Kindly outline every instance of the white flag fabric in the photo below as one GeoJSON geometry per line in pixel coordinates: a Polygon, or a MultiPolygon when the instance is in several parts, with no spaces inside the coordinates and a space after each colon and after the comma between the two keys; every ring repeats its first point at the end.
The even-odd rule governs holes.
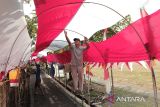
{"type": "Polygon", "coordinates": [[[66,3],[66,0],[60,1],[62,2],[56,1],[48,0],[45,2],[43,2],[39,0],[35,0],[36,2],[36,11],[38,16],[39,22],[39,26],[38,31],[39,31],[36,44],[36,48],[35,55],[39,52],[48,47],[51,47],[55,40],[61,40],[66,41],[63,31],[64,29],[68,31],[68,35],[71,41],[72,42],[73,42],[73,38],[79,38],[82,40],[84,35],[85,36],[89,38],[95,33],[100,30],[111,26],[124,18],[121,16],[125,16],[130,15],[133,22],[140,18],[141,18],[139,11],[139,9],[145,5],[147,12],[150,14],[158,10],[160,1],[158,0],[106,0],[86,0],[83,2],[76,2],[77,1],[82,1],[80,0],[75,0],[75,2],[73,0],[67,0],[67,2],[71,1],[71,4],[66,3]],[[81,5],[75,13],[72,11],[63,11],[66,7],[75,8],[78,3],[81,5]],[[68,17],[73,16],[71,15],[75,16],[68,20],[68,17]],[[63,25],[66,21],[65,26],[63,26],[63,25]],[[45,31],[43,27],[47,29],[45,31]],[[52,25],[51,23],[53,23],[53,27],[52,25]],[[41,11],[44,10],[46,11],[41,11]],[[50,42],[53,41],[52,43],[50,42]]]}
{"type": "MultiPolygon", "coordinates": [[[[140,8],[145,5],[147,10],[149,14],[153,13],[154,11],[159,9],[158,4],[160,1],[156,0],[150,0],[152,1],[146,0],[85,0],[85,4],[84,2],[76,14],[70,22],[65,29],[73,30],[68,32],[69,37],[72,41],[74,37],[78,37],[82,39],[84,38],[78,34],[79,33],[83,35],[89,38],[90,37],[97,31],[111,26],[116,23],[124,17],[128,15],[131,15],[132,22],[140,18],[141,17],[139,11],[140,8]],[[71,31],[75,31],[78,32],[78,33],[73,32],[71,31]],[[92,2],[94,3],[91,3],[92,2]],[[116,13],[117,12],[119,13],[116,13]],[[123,16],[120,16],[121,15],[123,16]]],[[[63,32],[55,39],[60,40],[65,40],[64,34],[63,32]]]]}
{"type": "Polygon", "coordinates": [[[28,45],[31,41],[30,37],[29,37],[28,33],[24,16],[23,11],[23,1],[19,0],[0,0],[0,65],[3,65],[1,66],[0,67],[0,71],[7,71],[13,68],[15,68],[15,66],[18,66],[21,59],[28,45]]]}
{"type": "MultiPolygon", "coordinates": [[[[85,36],[89,38],[96,32],[99,30],[109,27],[116,23],[125,17],[125,16],[130,15],[131,17],[132,22],[133,22],[138,19],[141,18],[139,11],[140,8],[144,6],[145,6],[148,13],[150,14],[154,12],[159,9],[159,7],[158,3],[160,3],[160,0],[85,0],[85,1],[79,9],[78,11],[68,25],[65,28],[67,32],[68,30],[68,35],[71,41],[72,42],[73,42],[73,38],[77,37],[83,40],[83,36],[85,36]]],[[[63,32],[61,32],[55,40],[51,43],[49,47],[52,47],[52,44],[57,40],[61,40],[66,41],[65,37],[63,32]]],[[[55,27],[52,28],[53,30],[58,29],[64,29],[62,28],[53,28],[55,27]]]]}

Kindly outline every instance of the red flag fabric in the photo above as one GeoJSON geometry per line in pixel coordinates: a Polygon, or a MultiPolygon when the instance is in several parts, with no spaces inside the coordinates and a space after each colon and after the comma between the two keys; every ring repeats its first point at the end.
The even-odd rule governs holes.
{"type": "Polygon", "coordinates": [[[37,58],[33,61],[37,62],[40,62],[40,58],[37,58]]]}
{"type": "Polygon", "coordinates": [[[108,69],[105,69],[104,67],[104,80],[108,80],[109,78],[109,74],[108,69]]]}
{"type": "Polygon", "coordinates": [[[98,64],[96,63],[95,63],[91,66],[94,67],[98,64]]]}
{"type": "MultiPolygon", "coordinates": [[[[122,62],[130,62],[137,61],[148,60],[150,59],[149,54],[146,50],[144,46],[146,44],[149,42],[149,39],[147,39],[146,34],[146,29],[145,31],[143,25],[149,23],[149,24],[151,27],[152,33],[152,37],[154,41],[153,45],[151,46],[152,52],[150,51],[149,50],[150,54],[151,54],[158,59],[159,57],[160,59],[160,46],[159,42],[160,38],[160,31],[159,33],[160,25],[160,19],[159,21],[160,14],[160,10],[159,10],[154,13],[138,20],[137,21],[132,23],[132,26],[129,26],[124,29],[111,38],[108,39],[104,41],[95,43],[96,42],[92,42],[88,45],[90,45],[90,48],[84,52],[84,61],[87,62],[107,63],[122,62]],[[147,19],[149,21],[146,23],[147,22],[143,21],[147,19]],[[132,28],[134,27],[136,30],[136,31],[132,28]],[[137,34],[136,32],[137,30],[137,34]]],[[[66,63],[70,62],[70,52],[68,51],[61,54],[54,54],[48,59],[52,60],[52,59],[58,62],[66,63]]]]}
{"type": "Polygon", "coordinates": [[[140,13],[142,18],[148,16],[148,14],[145,9],[144,7],[140,9],[140,13]]]}
{"type": "Polygon", "coordinates": [[[62,31],[67,25],[74,16],[78,10],[81,5],[81,3],[76,4],[72,4],[72,3],[79,2],[83,2],[83,0],[34,0],[36,8],[36,12],[38,19],[38,32],[37,36],[36,49],[34,53],[31,55],[37,55],[37,53],[41,51],[50,45],[50,44],[62,31]]]}
{"type": "Polygon", "coordinates": [[[44,57],[38,58],[37,59],[36,57],[35,62],[47,62],[47,58],[43,56],[44,57]]]}
{"type": "Polygon", "coordinates": [[[149,68],[150,70],[151,68],[151,62],[152,61],[148,60],[146,62],[149,68]]]}
{"type": "Polygon", "coordinates": [[[130,63],[125,62],[127,63],[125,63],[128,69],[131,70],[129,64],[130,63]]]}
{"type": "Polygon", "coordinates": [[[148,51],[148,53],[150,56],[150,58],[154,58],[152,59],[156,58],[158,59],[160,55],[159,54],[160,50],[159,48],[160,46],[158,42],[160,39],[160,33],[159,35],[158,30],[155,30],[158,28],[158,24],[160,24],[160,23],[159,19],[155,18],[150,18],[150,17],[146,11],[144,7],[140,9],[141,16],[142,18],[143,26],[147,40],[148,41],[145,45],[148,51]]]}
{"type": "Polygon", "coordinates": [[[2,70],[0,73],[0,81],[4,78],[5,74],[4,70],[3,72],[2,70]]]}
{"type": "Polygon", "coordinates": [[[86,67],[86,74],[92,76],[93,76],[92,71],[91,73],[90,65],[87,64],[86,67]]]}
{"type": "Polygon", "coordinates": [[[58,54],[50,54],[46,57],[48,62],[58,62],[63,64],[68,63],[70,63],[71,59],[71,53],[68,51],[58,54]]]}

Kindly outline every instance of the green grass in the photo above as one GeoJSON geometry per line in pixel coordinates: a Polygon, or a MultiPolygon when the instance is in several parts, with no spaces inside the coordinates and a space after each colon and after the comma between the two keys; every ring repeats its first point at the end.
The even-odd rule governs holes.
{"type": "MultiPolygon", "coordinates": [[[[141,94],[130,92],[124,89],[120,88],[116,88],[115,91],[116,95],[115,93],[116,97],[116,100],[118,100],[115,104],[114,105],[113,107],[153,107],[154,102],[152,97],[146,96],[148,95],[141,94]],[[144,100],[140,101],[128,101],[130,100],[126,101],[126,102],[121,100],[121,101],[117,99],[119,98],[118,97],[120,98],[125,97],[123,98],[127,97],[131,97],[136,98],[134,97],[144,98],[144,100]]],[[[160,99],[159,101],[159,106],[160,104],[160,99]]]]}
{"type": "MultiPolygon", "coordinates": [[[[153,107],[154,102],[153,95],[153,91],[152,76],[150,71],[144,68],[137,64],[134,64],[133,68],[133,72],[129,71],[129,69],[125,66],[123,70],[124,71],[120,71],[120,67],[119,69],[116,64],[115,66],[114,64],[113,69],[113,75],[115,91],[115,95],[121,97],[137,97],[142,98],[142,96],[145,100],[145,102],[116,102],[113,107],[153,107]]],[[[156,61],[156,65],[153,66],[155,73],[156,78],[158,95],[160,95],[160,63],[156,61]]],[[[94,68],[91,70],[94,75],[100,79],[103,79],[103,69],[101,68],[94,68]]],[[[107,103],[102,105],[104,106],[102,107],[107,107],[107,103]]],[[[160,99],[159,100],[159,106],[160,104],[160,99]]],[[[95,97],[95,94],[92,95],[95,97]]],[[[103,86],[102,88],[104,88],[103,86]]],[[[160,98],[160,96],[158,97],[160,98]]]]}
{"type": "MultiPolygon", "coordinates": [[[[115,88],[115,103],[111,105],[113,106],[111,107],[153,107],[154,103],[153,98],[146,95],[136,93],[132,92],[129,91],[122,88],[115,88]],[[133,98],[138,97],[142,99],[142,98],[145,100],[137,101],[139,100],[134,101],[128,100],[125,101],[121,99],[122,100],[118,100],[118,98],[122,98],[123,96],[123,98],[127,97],[131,97],[133,98]]],[[[100,92],[93,90],[90,95],[91,95],[91,100],[92,100],[99,96],[100,95],[102,95],[102,92],[100,92]]],[[[102,106],[103,107],[108,107],[109,103],[110,102],[106,101],[101,104],[102,106]]],[[[160,106],[160,100],[158,101],[159,103],[160,106]]]]}
{"type": "MultiPolygon", "coordinates": [[[[135,101],[129,102],[119,101],[115,102],[115,104],[111,107],[153,107],[154,105],[153,93],[152,80],[151,72],[149,71],[137,64],[134,64],[134,68],[133,72],[129,71],[129,69],[125,66],[123,71],[119,71],[121,70],[115,65],[113,66],[114,88],[115,98],[120,97],[118,98],[125,97],[131,97],[136,98],[134,97],[144,98],[145,102],[143,101],[135,101]]],[[[95,89],[90,92],[91,97],[91,101],[100,95],[105,95],[102,93],[105,93],[105,88],[104,86],[92,83],[92,87],[95,89]]],[[[153,66],[155,71],[157,84],[158,94],[159,96],[160,94],[160,64],[158,63],[157,62],[156,66],[153,66]]],[[[100,79],[103,80],[103,69],[101,68],[94,68],[91,70],[94,75],[100,79]]],[[[102,107],[108,107],[108,103],[106,100],[106,102],[102,104],[102,107]]],[[[89,99],[87,95],[87,93],[85,97],[87,99],[89,99]]],[[[159,106],[160,104],[160,98],[159,100],[159,106]]]]}
{"type": "MultiPolygon", "coordinates": [[[[129,71],[129,69],[125,66],[123,71],[119,71],[121,70],[116,66],[113,67],[113,75],[114,83],[115,87],[126,87],[126,88],[130,87],[134,92],[134,90],[145,92],[143,91],[147,92],[152,93],[153,88],[152,83],[152,77],[151,72],[147,70],[144,68],[143,68],[137,64],[134,64],[134,68],[133,72],[129,71]]],[[[160,92],[160,65],[158,62],[157,66],[154,66],[155,73],[156,77],[157,85],[158,92],[160,92]]],[[[95,68],[91,70],[94,75],[100,79],[103,80],[103,69],[99,68],[95,68]]]]}

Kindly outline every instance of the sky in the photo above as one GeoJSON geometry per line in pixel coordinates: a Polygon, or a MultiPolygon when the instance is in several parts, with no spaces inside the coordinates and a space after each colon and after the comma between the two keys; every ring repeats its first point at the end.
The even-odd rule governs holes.
{"type": "MultiPolygon", "coordinates": [[[[73,23],[69,23],[66,28],[79,32],[84,35],[89,35],[88,38],[92,35],[97,31],[102,29],[103,28],[108,27],[114,24],[118,21],[122,19],[122,17],[120,17],[112,11],[110,11],[101,7],[99,7],[95,8],[96,5],[90,5],[84,4],[79,10],[75,16],[72,20],[73,23]],[[84,24],[79,25],[79,21],[82,20],[84,24]],[[91,25],[95,25],[94,26],[96,25],[97,28],[93,27],[92,29],[91,25]],[[90,24],[90,26],[87,26],[86,23],[89,24],[90,24]],[[91,16],[89,17],[84,17],[85,16],[91,16]],[[85,15],[82,14],[84,13],[85,15]],[[90,29],[87,28],[89,27],[90,29]],[[88,29],[87,31],[85,30],[88,29]],[[83,17],[81,17],[82,15],[83,17]],[[82,27],[83,25],[83,29],[82,27]],[[106,13],[108,14],[105,14],[106,13]],[[92,20],[94,21],[91,21],[92,20]]],[[[110,7],[116,10],[124,16],[128,15],[129,13],[131,16],[131,18],[132,22],[140,18],[140,11],[139,9],[144,6],[149,15],[150,14],[151,14],[157,10],[160,9],[160,0],[86,0],[87,2],[92,1],[98,2],[102,4],[105,4],[110,7]]],[[[32,10],[35,10],[34,4],[32,0],[30,4],[24,4],[24,13],[28,15],[33,16],[29,13],[32,13],[32,10]]],[[[63,32],[55,39],[60,40],[65,40],[63,32]]],[[[68,35],[76,35],[71,32],[68,32],[68,35]]],[[[81,37],[79,36],[80,39],[83,39],[81,35],[81,37]]],[[[70,39],[73,40],[72,36],[70,39]]]]}
{"type": "MultiPolygon", "coordinates": [[[[77,13],[79,12],[81,14],[76,14],[75,16],[77,19],[73,18],[74,23],[72,23],[68,24],[66,28],[76,31],[84,35],[92,35],[95,33],[95,29],[91,31],[87,30],[89,31],[87,32],[82,29],[79,29],[80,26],[78,26],[79,22],[80,21],[81,21],[84,22],[83,26],[81,23],[81,26],[86,27],[85,30],[89,26],[84,26],[84,25],[89,24],[93,25],[93,22],[96,21],[97,31],[100,30],[105,27],[110,27],[111,26],[123,18],[119,16],[112,11],[101,6],[93,5],[94,4],[88,5],[89,4],[84,4],[79,10],[77,13]],[[90,21],[90,19],[95,21],[90,21]],[[96,6],[96,8],[94,7],[96,6]],[[80,20],[78,21],[76,20],[80,20]],[[106,25],[107,22],[107,26],[106,25]],[[87,17],[84,17],[85,16],[87,17]]],[[[88,2],[92,1],[107,5],[108,6],[114,9],[120,13],[121,15],[125,16],[129,14],[131,15],[131,18],[132,22],[133,22],[140,18],[140,11],[139,9],[143,6],[145,6],[145,8],[149,15],[150,14],[151,14],[157,10],[160,9],[160,0],[84,0],[88,2]]],[[[24,13],[31,16],[32,11],[35,10],[33,0],[31,0],[31,3],[29,4],[24,4],[24,13]]],[[[60,40],[64,40],[64,38],[60,38],[63,36],[59,36],[59,37],[55,39],[60,40]]],[[[81,40],[83,38],[79,36],[81,40]]],[[[71,35],[76,35],[74,34],[68,34],[71,35]]],[[[62,35],[64,34],[59,34],[62,35]]],[[[91,29],[93,29],[92,27],[91,29]]],[[[70,31],[69,33],[71,33],[70,31]]],[[[71,39],[73,39],[72,37],[71,39]]]]}
{"type": "MultiPolygon", "coordinates": [[[[116,7],[120,6],[119,7],[123,6],[124,3],[124,1],[126,6],[127,4],[129,9],[130,8],[134,6],[136,7],[138,3],[138,7],[146,6],[145,7],[147,11],[147,12],[152,13],[156,10],[159,9],[160,9],[159,6],[160,8],[159,4],[160,6],[160,0],[133,0],[134,2],[125,2],[127,1],[132,1],[130,0],[105,0],[106,1],[107,1],[113,4],[118,4],[114,6],[118,6],[116,7]]],[[[24,3],[24,12],[26,15],[30,15],[31,14],[34,9],[35,11],[35,7],[33,1],[34,0],[31,0],[30,4],[24,3]]],[[[99,1],[103,1],[103,0],[99,0],[99,1]]]]}

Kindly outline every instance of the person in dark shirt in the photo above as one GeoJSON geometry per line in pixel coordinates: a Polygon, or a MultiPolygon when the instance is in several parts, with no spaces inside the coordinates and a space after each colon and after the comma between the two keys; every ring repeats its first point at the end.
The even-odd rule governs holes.
{"type": "Polygon", "coordinates": [[[36,62],[36,77],[35,88],[35,92],[37,92],[37,88],[40,88],[41,81],[40,72],[41,74],[40,64],[37,64],[36,62]]]}
{"type": "Polygon", "coordinates": [[[50,74],[53,79],[55,74],[55,69],[53,65],[54,63],[52,61],[51,65],[50,74]]]}

